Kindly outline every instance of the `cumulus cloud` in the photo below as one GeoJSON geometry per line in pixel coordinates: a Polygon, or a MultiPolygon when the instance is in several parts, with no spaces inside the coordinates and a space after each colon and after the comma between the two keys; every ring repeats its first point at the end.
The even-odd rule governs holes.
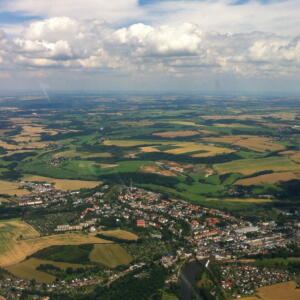
{"type": "Polygon", "coordinates": [[[221,33],[204,31],[199,25],[191,23],[152,26],[141,23],[115,29],[102,22],[96,21],[81,21],[66,17],[57,17],[30,23],[24,27],[22,33],[17,37],[9,39],[3,32],[0,36],[1,50],[0,54],[2,59],[9,53],[15,53],[14,59],[10,55],[10,59],[17,65],[40,68],[44,67],[78,69],[104,69],[135,71],[166,72],[180,76],[188,75],[192,72],[230,72],[240,74],[244,76],[254,76],[261,74],[276,75],[276,72],[288,72],[283,69],[292,66],[294,71],[298,70],[300,59],[300,45],[299,38],[295,37],[290,38],[268,33],[257,32],[245,33],[221,33]]]}
{"type": "Polygon", "coordinates": [[[17,70],[24,75],[27,71],[31,78],[35,72],[39,78],[42,73],[44,78],[56,72],[69,72],[69,77],[76,76],[83,78],[88,74],[104,74],[108,78],[116,78],[121,76],[142,77],[152,77],[152,82],[161,77],[173,77],[184,82],[184,78],[188,79],[224,76],[228,78],[235,76],[242,78],[290,78],[299,76],[300,66],[300,37],[260,32],[243,32],[237,33],[212,31],[206,30],[196,23],[187,22],[152,25],[140,23],[115,28],[109,24],[98,20],[82,20],[64,16],[50,18],[25,24],[18,34],[9,36],[4,31],[0,32],[0,71],[17,70]]]}

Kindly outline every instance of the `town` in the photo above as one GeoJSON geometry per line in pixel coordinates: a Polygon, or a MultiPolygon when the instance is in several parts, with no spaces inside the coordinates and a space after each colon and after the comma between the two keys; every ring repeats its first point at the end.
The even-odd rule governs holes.
{"type": "MultiPolygon", "coordinates": [[[[282,226],[271,220],[253,223],[242,218],[236,217],[217,209],[207,208],[180,200],[168,199],[161,194],[136,187],[103,185],[90,195],[84,197],[80,191],[63,191],[55,189],[52,184],[22,181],[22,185],[31,190],[30,196],[21,196],[15,205],[23,209],[44,211],[52,207],[71,206],[77,217],[73,218],[60,218],[53,220],[51,224],[45,219],[41,222],[36,224],[33,217],[32,223],[39,231],[41,235],[47,235],[72,231],[84,231],[96,234],[99,228],[111,227],[128,229],[135,232],[140,236],[140,240],[147,240],[154,245],[168,245],[162,250],[149,256],[145,255],[135,259],[130,266],[119,270],[104,268],[94,274],[78,273],[69,280],[57,280],[50,284],[41,284],[24,279],[16,278],[4,270],[2,275],[5,279],[0,281],[0,293],[8,299],[19,299],[25,291],[43,290],[45,292],[51,292],[72,294],[78,288],[81,292],[83,287],[99,285],[109,287],[111,283],[134,272],[135,276],[143,272],[149,263],[154,263],[162,266],[169,271],[165,282],[166,286],[180,281],[180,270],[183,265],[191,261],[206,261],[213,260],[219,264],[221,272],[220,284],[226,292],[236,298],[254,293],[256,289],[264,285],[292,280],[295,274],[286,270],[262,267],[253,265],[251,258],[279,248],[286,249],[290,244],[299,243],[300,224],[297,220],[299,212],[295,212],[295,218],[282,226]]],[[[126,247],[130,250],[131,244],[126,247]]]]}

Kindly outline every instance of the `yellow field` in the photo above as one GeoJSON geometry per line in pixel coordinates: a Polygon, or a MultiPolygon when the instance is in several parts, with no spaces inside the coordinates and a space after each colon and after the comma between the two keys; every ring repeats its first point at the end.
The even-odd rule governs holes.
{"type": "Polygon", "coordinates": [[[271,138],[255,136],[247,135],[232,135],[234,136],[212,137],[206,138],[203,140],[207,141],[223,143],[230,144],[236,146],[247,148],[251,150],[259,152],[270,151],[276,151],[283,150],[285,147],[281,145],[274,143],[271,138]]]}
{"type": "Polygon", "coordinates": [[[123,231],[125,230],[116,229],[118,230],[100,231],[97,233],[107,236],[107,238],[111,237],[115,237],[121,239],[130,240],[134,240],[134,241],[138,240],[139,237],[135,234],[128,231],[123,231]]]}
{"type": "Polygon", "coordinates": [[[300,298],[300,289],[296,289],[296,282],[292,281],[289,282],[281,283],[265,287],[259,288],[257,294],[257,296],[242,298],[242,300],[299,300],[300,298]]]}
{"type": "Polygon", "coordinates": [[[234,202],[247,203],[266,203],[273,202],[273,200],[269,199],[251,198],[222,198],[221,200],[218,198],[207,198],[207,200],[216,201],[234,202]]]}
{"type": "Polygon", "coordinates": [[[295,151],[289,150],[291,151],[285,151],[280,153],[280,154],[289,156],[290,159],[295,162],[300,163],[300,153],[299,151],[295,151]]]}
{"type": "Polygon", "coordinates": [[[225,124],[221,123],[217,123],[213,125],[217,127],[233,128],[255,128],[255,126],[242,124],[241,123],[225,124]]]}
{"type": "Polygon", "coordinates": [[[97,181],[88,181],[74,180],[58,179],[40,176],[30,176],[23,179],[30,181],[44,182],[53,183],[56,189],[65,190],[77,190],[83,188],[93,188],[97,186],[103,182],[97,181]]]}
{"type": "Polygon", "coordinates": [[[132,256],[128,254],[126,250],[124,248],[117,244],[113,244],[109,245],[94,245],[94,247],[89,256],[90,261],[100,263],[112,268],[116,267],[120,265],[127,265],[133,260],[132,256]]]}
{"type": "Polygon", "coordinates": [[[244,114],[240,115],[218,115],[202,116],[201,118],[208,120],[224,120],[228,119],[241,120],[259,120],[263,119],[265,115],[251,115],[244,114]]]}
{"type": "Polygon", "coordinates": [[[36,270],[38,269],[36,268],[42,264],[50,264],[59,268],[63,270],[65,270],[69,267],[74,268],[86,268],[87,266],[86,265],[66,263],[62,262],[57,262],[53,261],[34,258],[30,258],[30,259],[24,261],[20,263],[10,266],[6,268],[5,269],[17,277],[29,280],[35,279],[37,282],[42,283],[50,283],[54,281],[56,277],[52,275],[42,271],[36,270]]]}
{"type": "Polygon", "coordinates": [[[197,131],[165,131],[167,132],[163,132],[153,133],[154,136],[157,136],[169,138],[183,137],[190,136],[198,135],[200,133],[197,131]]]}
{"type": "Polygon", "coordinates": [[[190,142],[180,142],[173,145],[178,147],[178,148],[165,151],[166,153],[177,154],[184,154],[190,152],[202,151],[206,151],[207,152],[191,155],[194,157],[203,157],[212,156],[220,154],[231,153],[235,151],[231,149],[227,148],[213,146],[201,144],[190,142]]]}
{"type": "Polygon", "coordinates": [[[146,147],[140,147],[140,150],[143,152],[147,152],[145,153],[150,152],[159,152],[161,151],[157,149],[157,148],[149,146],[144,146],[146,147]]]}
{"type": "Polygon", "coordinates": [[[46,148],[48,145],[48,143],[42,142],[37,142],[21,143],[17,145],[10,144],[6,142],[2,141],[0,141],[0,147],[2,147],[7,150],[14,150],[31,149],[37,149],[46,148]]]}
{"type": "Polygon", "coordinates": [[[234,183],[237,185],[249,186],[251,185],[267,183],[272,184],[284,181],[287,181],[295,179],[300,179],[300,172],[280,172],[276,173],[266,174],[250,178],[241,179],[234,183]]]}
{"type": "Polygon", "coordinates": [[[167,121],[163,123],[176,124],[180,125],[193,126],[199,127],[203,126],[203,125],[195,123],[196,122],[184,121],[167,121]]]}
{"type": "Polygon", "coordinates": [[[286,157],[267,157],[269,158],[253,159],[247,159],[237,160],[220,164],[216,164],[212,167],[220,174],[233,173],[239,173],[245,175],[249,175],[258,172],[269,170],[276,172],[277,171],[300,171],[300,165],[297,164],[291,161],[286,157]]]}
{"type": "Polygon", "coordinates": [[[149,173],[153,173],[162,175],[167,176],[175,176],[177,175],[168,170],[163,170],[159,168],[161,167],[155,166],[141,166],[140,169],[141,171],[149,173]]]}
{"type": "Polygon", "coordinates": [[[20,220],[10,220],[0,222],[0,267],[4,267],[15,264],[23,260],[30,255],[44,248],[55,245],[74,245],[92,243],[112,243],[109,241],[103,240],[91,235],[85,235],[81,233],[70,233],[39,237],[39,233],[30,225],[20,220]]]}
{"type": "MultiPolygon", "coordinates": [[[[168,142],[152,141],[122,140],[108,140],[103,143],[106,145],[112,145],[122,147],[136,146],[148,144],[149,145],[168,145],[177,147],[178,148],[162,151],[163,152],[173,154],[184,154],[190,152],[205,151],[207,152],[191,155],[194,157],[206,157],[221,154],[231,153],[235,151],[235,150],[227,148],[208,145],[192,142],[168,142]]],[[[156,152],[161,151],[154,146],[143,146],[139,148],[143,152],[156,152]]]]}
{"type": "Polygon", "coordinates": [[[103,168],[111,168],[116,167],[119,165],[117,164],[100,164],[100,167],[103,168]]]}
{"type": "Polygon", "coordinates": [[[0,180],[0,194],[5,194],[13,196],[14,195],[20,196],[29,194],[29,191],[25,189],[21,189],[22,185],[20,183],[7,181],[3,180],[0,180]]]}
{"type": "Polygon", "coordinates": [[[106,152],[108,153],[102,152],[104,153],[93,153],[79,152],[72,150],[67,150],[69,151],[58,152],[60,153],[56,153],[52,156],[55,158],[66,157],[68,158],[79,157],[83,159],[84,158],[89,158],[106,157],[111,157],[112,155],[113,154],[106,152]]]}
{"type": "Polygon", "coordinates": [[[133,126],[150,126],[156,123],[149,121],[121,121],[123,122],[119,122],[119,124],[133,126]]]}
{"type": "Polygon", "coordinates": [[[0,198],[0,203],[3,202],[9,202],[9,199],[1,197],[0,198]]]}

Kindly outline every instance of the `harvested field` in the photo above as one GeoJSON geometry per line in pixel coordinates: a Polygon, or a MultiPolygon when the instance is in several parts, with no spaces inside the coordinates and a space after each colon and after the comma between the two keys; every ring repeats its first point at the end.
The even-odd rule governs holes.
{"type": "Polygon", "coordinates": [[[103,142],[107,145],[113,145],[121,147],[128,147],[137,146],[141,145],[140,149],[144,152],[156,152],[161,151],[155,147],[150,145],[168,145],[176,147],[175,149],[171,149],[162,151],[163,152],[173,154],[183,154],[191,152],[198,152],[203,151],[203,153],[194,154],[193,157],[203,157],[214,156],[219,154],[223,154],[230,153],[234,152],[235,150],[227,148],[208,145],[192,142],[164,142],[152,141],[122,140],[110,140],[103,142]],[[141,146],[148,144],[150,146],[141,146]]]}
{"type": "MultiPolygon", "coordinates": [[[[146,141],[128,140],[105,140],[104,143],[104,145],[112,146],[125,147],[132,147],[147,144],[156,144],[154,143],[156,142],[146,141]]],[[[159,144],[159,143],[155,143],[157,144],[159,144]]]]}
{"type": "Polygon", "coordinates": [[[3,180],[0,180],[0,194],[5,194],[13,196],[15,195],[19,196],[26,195],[30,193],[28,190],[20,188],[22,187],[22,184],[16,182],[12,182],[3,180]]]}
{"type": "Polygon", "coordinates": [[[100,153],[96,153],[78,152],[73,150],[69,150],[67,151],[59,152],[54,154],[53,157],[54,158],[66,157],[69,158],[80,157],[81,159],[88,158],[108,157],[110,157],[113,155],[110,153],[105,153],[107,152],[100,153]]]}
{"type": "Polygon", "coordinates": [[[24,180],[29,181],[45,182],[49,183],[53,183],[56,189],[65,190],[77,190],[83,188],[93,188],[103,183],[100,181],[87,181],[75,180],[57,179],[48,177],[38,176],[31,176],[24,178],[24,180]]]}
{"type": "Polygon", "coordinates": [[[300,151],[286,151],[282,152],[279,154],[286,155],[293,161],[297,163],[300,163],[300,151]]]}
{"type": "Polygon", "coordinates": [[[221,123],[217,123],[213,125],[217,127],[228,128],[255,128],[255,126],[242,124],[240,123],[227,124],[225,123],[226,124],[221,123]]]}
{"type": "Polygon", "coordinates": [[[242,298],[242,300],[299,300],[300,298],[300,289],[296,289],[296,282],[292,281],[276,284],[270,286],[259,288],[256,296],[242,298]]]}
{"type": "Polygon", "coordinates": [[[247,135],[235,135],[233,136],[215,137],[206,138],[203,140],[207,141],[223,143],[230,144],[232,145],[250,149],[251,150],[258,152],[271,151],[279,151],[284,149],[285,147],[281,145],[274,143],[272,139],[271,138],[255,136],[247,135]]]}
{"type": "Polygon", "coordinates": [[[203,125],[195,123],[196,122],[184,121],[167,121],[163,123],[175,124],[187,126],[192,126],[199,127],[203,126],[203,125]]]}
{"type": "Polygon", "coordinates": [[[119,124],[133,126],[150,126],[155,124],[154,122],[148,121],[121,121],[123,122],[119,122],[119,124]]]}
{"type": "Polygon", "coordinates": [[[57,262],[49,260],[45,260],[36,258],[32,258],[6,268],[5,269],[17,277],[29,280],[35,279],[38,283],[50,283],[55,280],[55,276],[42,271],[36,269],[42,264],[50,264],[59,268],[65,270],[69,267],[74,268],[72,269],[79,268],[86,268],[86,265],[66,263],[62,262],[57,262]]]}
{"type": "Polygon", "coordinates": [[[128,231],[123,230],[119,229],[115,230],[103,231],[96,232],[98,233],[107,236],[108,240],[110,238],[108,237],[113,237],[126,240],[134,240],[134,241],[138,240],[139,237],[135,234],[128,231]]]}
{"type": "Polygon", "coordinates": [[[103,240],[91,235],[85,235],[81,233],[72,233],[52,235],[50,236],[39,237],[39,233],[30,225],[20,220],[9,220],[0,222],[0,238],[1,242],[0,247],[0,267],[4,267],[12,265],[22,261],[30,255],[44,248],[55,245],[72,245],[96,243],[112,243],[109,241],[103,240]]]}
{"type": "Polygon", "coordinates": [[[207,200],[212,201],[220,201],[231,202],[248,203],[269,203],[274,201],[270,199],[254,198],[222,198],[221,200],[218,198],[207,198],[207,200]]]}
{"type": "Polygon", "coordinates": [[[191,156],[196,157],[205,157],[217,155],[219,154],[230,153],[234,152],[234,150],[226,148],[207,145],[195,143],[193,142],[179,142],[171,144],[177,147],[176,149],[172,149],[164,151],[164,152],[172,154],[183,154],[191,152],[205,151],[202,153],[194,154],[191,156]]]}
{"type": "Polygon", "coordinates": [[[48,145],[48,143],[42,142],[37,142],[21,143],[17,145],[10,144],[4,141],[0,141],[0,147],[1,147],[7,150],[14,150],[31,149],[37,149],[46,148],[48,145]]]}
{"type": "Polygon", "coordinates": [[[94,247],[90,254],[90,261],[103,264],[111,268],[114,268],[120,265],[127,265],[133,260],[132,256],[128,254],[126,250],[124,248],[117,244],[113,244],[109,245],[94,245],[94,247]]]}
{"type": "Polygon", "coordinates": [[[140,147],[140,150],[143,152],[147,152],[145,153],[150,152],[159,152],[161,151],[157,149],[157,148],[149,146],[145,146],[147,147],[140,147]]]}
{"type": "Polygon", "coordinates": [[[266,116],[264,115],[254,115],[242,114],[240,115],[217,115],[201,116],[201,118],[208,120],[231,120],[229,119],[236,120],[260,120],[264,118],[266,116]]]}
{"type": "Polygon", "coordinates": [[[280,172],[278,173],[266,174],[250,178],[246,178],[238,180],[235,184],[236,185],[250,186],[251,185],[268,183],[266,184],[273,184],[285,181],[287,181],[295,179],[300,179],[300,172],[280,172]]]}
{"type": "Polygon", "coordinates": [[[175,174],[170,171],[166,170],[162,170],[160,167],[156,166],[141,166],[140,170],[147,173],[151,173],[167,176],[176,176],[176,174],[175,174]]]}
{"type": "Polygon", "coordinates": [[[220,164],[216,164],[212,167],[220,174],[233,173],[239,173],[244,175],[248,175],[259,172],[269,170],[274,172],[279,171],[300,171],[300,165],[297,164],[291,161],[286,157],[267,157],[269,158],[253,159],[247,159],[237,160],[220,164]]]}
{"type": "Polygon", "coordinates": [[[163,132],[153,133],[154,136],[157,136],[169,138],[184,137],[197,135],[200,133],[197,131],[165,131],[167,132],[163,132]]]}
{"type": "Polygon", "coordinates": [[[232,144],[237,142],[243,139],[253,138],[253,136],[249,135],[229,135],[231,136],[214,137],[210,137],[202,139],[209,142],[216,142],[221,143],[232,144]]]}
{"type": "Polygon", "coordinates": [[[100,164],[100,167],[103,168],[111,168],[116,167],[119,165],[117,164],[100,164]]]}

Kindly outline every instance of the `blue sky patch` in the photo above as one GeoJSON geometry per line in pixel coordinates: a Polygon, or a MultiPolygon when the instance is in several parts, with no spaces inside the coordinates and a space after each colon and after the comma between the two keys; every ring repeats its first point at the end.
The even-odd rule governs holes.
{"type": "Polygon", "coordinates": [[[33,20],[40,20],[41,18],[42,17],[25,15],[21,13],[9,12],[0,12],[0,24],[17,24],[30,21],[33,20]]]}

